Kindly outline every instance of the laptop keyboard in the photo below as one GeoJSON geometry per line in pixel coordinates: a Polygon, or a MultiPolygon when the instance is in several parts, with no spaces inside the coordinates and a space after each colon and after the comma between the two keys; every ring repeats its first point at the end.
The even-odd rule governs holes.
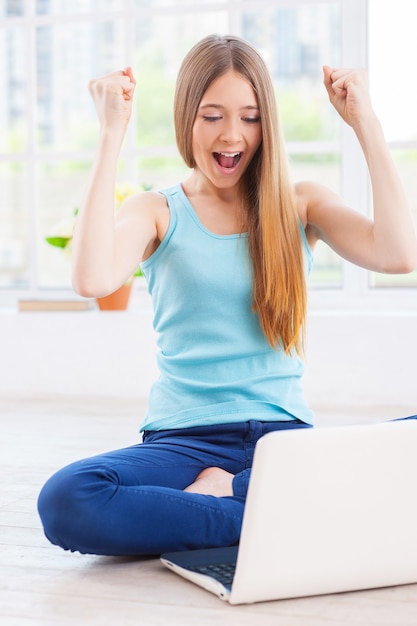
{"type": "Polygon", "coordinates": [[[200,565],[192,566],[188,568],[192,571],[210,576],[218,581],[226,587],[230,589],[232,584],[236,566],[236,562],[230,563],[221,563],[200,565]]]}

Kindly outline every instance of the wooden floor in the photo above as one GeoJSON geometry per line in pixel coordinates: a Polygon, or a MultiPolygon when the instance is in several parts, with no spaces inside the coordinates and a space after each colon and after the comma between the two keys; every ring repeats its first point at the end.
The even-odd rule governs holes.
{"type": "MultiPolygon", "coordinates": [[[[140,624],[146,626],[187,625],[267,626],[417,626],[417,585],[233,607],[164,569],[157,559],[113,558],[69,554],[49,544],[43,535],[36,509],[37,494],[43,483],[54,470],[70,461],[98,452],[133,443],[136,437],[138,420],[143,408],[139,403],[104,400],[58,399],[0,399],[0,465],[3,478],[0,489],[0,624],[7,626],[53,626],[68,625],[127,626],[140,624]]],[[[392,410],[384,416],[377,411],[365,418],[369,421],[394,417],[392,410]]],[[[344,423],[362,420],[363,415],[340,416],[344,423]]],[[[323,424],[330,419],[330,413],[323,412],[319,419],[323,424]]],[[[407,410],[401,410],[401,415],[407,415],[407,410]]]]}

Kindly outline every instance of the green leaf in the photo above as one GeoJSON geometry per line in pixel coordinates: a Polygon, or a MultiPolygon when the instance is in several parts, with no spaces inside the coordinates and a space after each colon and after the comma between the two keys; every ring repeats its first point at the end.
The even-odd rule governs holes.
{"type": "Polygon", "coordinates": [[[70,240],[71,239],[63,237],[55,236],[47,236],[49,237],[45,237],[45,239],[50,245],[61,248],[65,248],[70,240]]]}

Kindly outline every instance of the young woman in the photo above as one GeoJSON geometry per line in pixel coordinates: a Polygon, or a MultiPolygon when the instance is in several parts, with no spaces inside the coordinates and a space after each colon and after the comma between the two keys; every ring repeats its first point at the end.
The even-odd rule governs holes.
{"type": "Polygon", "coordinates": [[[310,427],[314,421],[301,390],[303,329],[306,315],[306,279],[315,243],[321,238],[346,259],[368,269],[381,272],[410,272],[417,264],[417,245],[407,201],[387,149],[380,125],[370,103],[365,71],[324,67],[324,83],[333,106],[356,133],[368,164],[373,193],[374,211],[373,221],[348,208],[337,194],[316,183],[290,184],[272,82],[261,56],[247,43],[236,37],[209,36],[188,52],[179,73],[175,98],[175,125],[179,151],[192,172],[185,181],[159,193],[147,192],[127,199],[115,219],[113,203],[117,160],[132,109],[135,81],[130,67],[91,82],[90,88],[102,129],[89,187],[77,220],[73,252],[73,284],[83,296],[102,296],[118,288],[141,262],[154,304],[154,324],[159,336],[158,362],[161,376],[153,385],[142,427],[143,443],[74,463],[56,473],[45,485],[39,497],[39,510],[48,539],[66,549],[107,555],[154,554],[172,550],[230,545],[238,542],[255,442],[271,430],[310,427]]]}

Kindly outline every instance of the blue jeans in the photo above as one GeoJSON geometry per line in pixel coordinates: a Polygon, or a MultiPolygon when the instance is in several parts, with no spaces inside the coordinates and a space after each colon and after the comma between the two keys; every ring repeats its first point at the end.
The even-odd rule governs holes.
{"type": "Polygon", "coordinates": [[[47,539],[67,550],[104,555],[155,555],[167,551],[225,546],[238,544],[246,495],[256,441],[265,434],[275,430],[309,427],[306,423],[296,420],[272,423],[253,421],[215,426],[162,431],[144,432],[143,443],[76,462],[60,470],[49,479],[39,495],[38,508],[47,539]],[[203,469],[215,466],[234,474],[233,497],[220,497],[184,492],[184,488],[191,484],[203,469]]]}

